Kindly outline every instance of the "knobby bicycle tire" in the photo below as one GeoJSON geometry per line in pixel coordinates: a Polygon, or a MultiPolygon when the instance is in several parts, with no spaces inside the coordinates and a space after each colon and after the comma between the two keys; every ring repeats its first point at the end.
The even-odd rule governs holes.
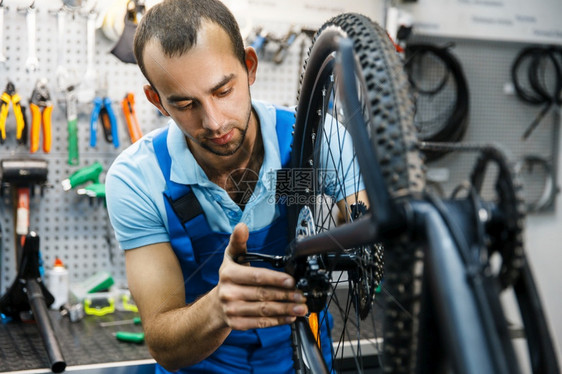
{"type": "MultiPolygon", "coordinates": [[[[337,16],[327,22],[315,35],[305,66],[300,86],[291,159],[292,172],[313,170],[311,177],[302,189],[293,189],[297,195],[294,202],[289,204],[289,232],[293,238],[317,233],[359,217],[365,209],[361,209],[362,204],[346,205],[339,214],[333,211],[337,198],[323,197],[332,184],[344,192],[342,196],[352,196],[363,185],[359,183],[341,187],[348,173],[358,173],[350,179],[361,179],[354,153],[344,164],[342,160],[350,149],[332,152],[332,148],[340,144],[349,144],[349,133],[340,129],[346,125],[346,116],[357,115],[342,112],[338,100],[335,58],[340,38],[352,39],[357,63],[343,68],[355,70],[366,127],[361,132],[369,139],[382,170],[383,176],[392,198],[399,199],[420,193],[425,185],[424,168],[416,137],[411,90],[402,63],[384,29],[364,16],[350,13],[337,16]],[[335,124],[336,129],[328,127],[335,124]]],[[[330,275],[331,285],[327,298],[329,310],[342,312],[340,333],[332,333],[334,346],[331,372],[343,370],[337,366],[347,360],[338,348],[343,347],[352,352],[350,361],[356,364],[355,372],[362,373],[367,364],[360,354],[366,349],[361,343],[366,340],[374,344],[374,351],[378,353],[385,370],[396,373],[409,372],[414,367],[417,348],[417,315],[421,275],[414,272],[421,260],[420,251],[409,246],[407,238],[400,238],[384,244],[384,282],[382,286],[384,298],[384,342],[382,351],[374,341],[381,337],[377,331],[377,326],[369,326],[369,336],[363,339],[362,321],[372,301],[372,279],[377,277],[382,260],[374,245],[342,249],[342,253],[347,254],[357,262],[354,266],[337,264],[338,256],[330,259],[320,256],[317,260],[323,270],[330,275]],[[338,297],[340,282],[349,285],[343,298],[338,297]],[[336,269],[347,270],[347,281],[341,281],[342,273],[336,273],[336,269]]],[[[297,362],[298,369],[307,372],[310,362],[297,362]]],[[[302,346],[296,348],[298,361],[302,350],[302,346]]],[[[359,165],[360,170],[370,165],[359,165]]],[[[294,327],[303,329],[303,323],[294,327]]]]}

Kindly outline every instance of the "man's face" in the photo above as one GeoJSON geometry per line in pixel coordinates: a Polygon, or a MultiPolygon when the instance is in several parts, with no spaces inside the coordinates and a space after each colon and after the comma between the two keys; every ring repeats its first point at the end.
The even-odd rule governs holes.
{"type": "Polygon", "coordinates": [[[235,153],[243,143],[251,114],[250,86],[256,77],[254,73],[249,74],[234,54],[229,37],[223,29],[213,23],[203,22],[196,45],[182,56],[166,57],[163,53],[159,42],[153,40],[145,47],[144,58],[148,76],[158,92],[160,104],[154,103],[164,115],[169,115],[178,125],[191,142],[192,147],[199,146],[215,155],[226,156],[235,153]]]}

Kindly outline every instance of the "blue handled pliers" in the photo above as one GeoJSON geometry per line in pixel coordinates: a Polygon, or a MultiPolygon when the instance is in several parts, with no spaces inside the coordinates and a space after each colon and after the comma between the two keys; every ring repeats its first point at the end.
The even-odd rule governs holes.
{"type": "Polygon", "coordinates": [[[116,117],[111,105],[111,100],[107,95],[107,91],[106,86],[96,92],[96,96],[93,101],[94,105],[90,119],[90,147],[96,147],[97,141],[97,125],[98,119],[101,123],[104,131],[104,136],[107,142],[113,143],[114,147],[118,149],[119,145],[118,130],[116,117]]]}

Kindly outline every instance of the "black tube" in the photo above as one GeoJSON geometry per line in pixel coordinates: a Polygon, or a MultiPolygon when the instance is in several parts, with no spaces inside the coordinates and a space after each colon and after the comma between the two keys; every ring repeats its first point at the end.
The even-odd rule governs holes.
{"type": "Polygon", "coordinates": [[[420,222],[427,234],[428,248],[426,255],[427,272],[429,285],[435,296],[435,308],[438,320],[441,325],[446,327],[443,332],[445,346],[453,364],[456,373],[473,374],[499,374],[490,357],[490,347],[476,300],[467,280],[467,269],[461,258],[456,244],[451,236],[449,229],[435,208],[424,202],[415,202],[414,210],[419,213],[420,222]]]}
{"type": "Polygon", "coordinates": [[[55,373],[60,373],[64,371],[66,367],[66,363],[63,356],[58,342],[54,333],[54,330],[49,316],[47,307],[43,293],[37,281],[31,277],[26,280],[27,294],[28,300],[43,341],[49,360],[51,370],[55,373]]]}

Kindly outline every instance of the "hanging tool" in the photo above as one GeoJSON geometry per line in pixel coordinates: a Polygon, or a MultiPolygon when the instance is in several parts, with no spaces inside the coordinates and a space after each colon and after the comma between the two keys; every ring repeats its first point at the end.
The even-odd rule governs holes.
{"type": "Polygon", "coordinates": [[[35,320],[47,354],[52,372],[57,373],[63,372],[67,367],[48,312],[48,308],[54,301],[54,297],[47,289],[42,281],[39,269],[40,265],[39,254],[39,237],[36,233],[32,232],[27,235],[22,252],[22,256],[19,262],[19,268],[17,276],[9,290],[4,294],[0,300],[0,312],[14,319],[19,319],[21,312],[31,311],[35,320]]]}
{"type": "Polygon", "coordinates": [[[76,11],[80,9],[83,5],[82,4],[82,0],[62,0],[63,4],[64,7],[72,11],[76,11]]]}
{"type": "Polygon", "coordinates": [[[85,195],[92,198],[101,198],[105,199],[106,193],[105,188],[105,184],[103,183],[92,183],[83,188],[77,190],[76,193],[79,195],[85,195]]]}
{"type": "Polygon", "coordinates": [[[90,165],[77,170],[68,178],[62,181],[61,183],[64,191],[68,191],[73,188],[85,183],[90,182],[98,184],[100,175],[103,170],[103,167],[101,163],[97,161],[90,165]]]}
{"type": "Polygon", "coordinates": [[[67,12],[63,6],[56,12],[57,18],[57,63],[56,76],[57,88],[59,92],[65,92],[68,87],[69,75],[67,70],[64,64],[65,34],[66,16],[67,12]]]}
{"type": "Polygon", "coordinates": [[[51,116],[53,108],[50,94],[47,87],[47,79],[39,79],[37,82],[32,94],[30,101],[30,108],[32,115],[32,121],[30,134],[31,142],[30,149],[31,153],[35,153],[39,148],[40,130],[43,129],[43,150],[46,154],[50,152],[52,139],[51,138],[51,116]]]}
{"type": "Polygon", "coordinates": [[[253,39],[249,40],[247,40],[247,43],[252,47],[253,47],[256,52],[260,57],[263,56],[264,50],[269,40],[269,36],[268,35],[263,29],[260,25],[259,28],[258,26],[254,31],[253,36],[252,34],[253,39]]]}
{"type": "Polygon", "coordinates": [[[105,322],[99,323],[100,327],[106,327],[124,325],[132,324],[136,325],[140,325],[141,321],[140,317],[134,317],[136,318],[125,320],[113,321],[109,322],[105,322]]]}
{"type": "Polygon", "coordinates": [[[78,100],[83,103],[91,102],[94,99],[95,95],[96,73],[94,64],[95,48],[95,37],[96,25],[95,25],[97,14],[93,9],[88,13],[87,20],[87,62],[86,71],[78,90],[78,100]]]}
{"type": "Polygon", "coordinates": [[[28,234],[30,221],[29,220],[29,211],[30,189],[27,185],[23,187],[16,187],[16,193],[17,197],[16,206],[16,227],[15,231],[17,235],[24,236],[28,234]]]}
{"type": "Polygon", "coordinates": [[[274,55],[273,60],[276,64],[281,64],[284,60],[287,54],[289,49],[292,45],[296,39],[299,34],[291,28],[281,41],[277,51],[276,51],[274,55]]]}
{"type": "Polygon", "coordinates": [[[107,212],[106,199],[106,191],[104,183],[92,183],[82,188],[79,189],[75,192],[79,195],[86,196],[89,198],[89,201],[91,207],[97,199],[98,204],[103,202],[105,210],[105,227],[106,231],[105,238],[107,245],[110,264],[114,263],[113,257],[112,243],[112,239],[115,235],[112,229],[107,212]]]}
{"type": "Polygon", "coordinates": [[[27,39],[28,49],[28,54],[25,65],[27,73],[36,72],[38,65],[38,60],[36,52],[36,14],[35,1],[33,1],[29,7],[17,9],[20,11],[26,12],[27,39]]]}
{"type": "Polygon", "coordinates": [[[11,103],[16,121],[16,135],[19,145],[27,141],[26,120],[20,102],[21,102],[21,98],[16,92],[14,84],[12,82],[8,82],[5,90],[0,99],[0,143],[3,144],[6,138],[6,121],[8,114],[10,102],[11,103]]]}
{"type": "Polygon", "coordinates": [[[20,241],[23,241],[29,230],[29,207],[30,195],[34,195],[34,187],[38,186],[42,188],[46,185],[48,170],[46,160],[38,159],[14,158],[16,159],[4,159],[0,161],[0,170],[2,178],[2,193],[5,186],[12,189],[14,201],[14,206],[16,210],[16,217],[14,221],[15,227],[14,234],[19,235],[20,241]]]}
{"type": "Polygon", "coordinates": [[[94,107],[91,114],[90,121],[90,147],[96,147],[97,139],[97,126],[98,118],[101,123],[104,133],[105,140],[109,143],[113,143],[115,148],[119,148],[119,142],[117,130],[117,123],[115,115],[111,105],[111,100],[107,95],[107,77],[105,77],[102,87],[96,92],[96,96],[94,99],[94,107]]]}
{"type": "Polygon", "coordinates": [[[68,138],[68,165],[79,165],[78,133],[78,129],[77,122],[78,124],[77,109],[77,99],[76,92],[73,85],[67,87],[65,95],[66,109],[67,122],[68,138]]]}
{"type": "Polygon", "coordinates": [[[3,34],[4,24],[4,10],[8,8],[7,7],[5,8],[3,4],[3,0],[0,0],[0,63],[5,63],[6,59],[6,57],[4,53],[3,34]]]}
{"type": "Polygon", "coordinates": [[[135,102],[134,93],[127,93],[125,97],[122,101],[122,108],[124,113],[128,128],[129,135],[132,143],[134,143],[143,136],[142,132],[139,125],[134,106],[135,102]]]}

